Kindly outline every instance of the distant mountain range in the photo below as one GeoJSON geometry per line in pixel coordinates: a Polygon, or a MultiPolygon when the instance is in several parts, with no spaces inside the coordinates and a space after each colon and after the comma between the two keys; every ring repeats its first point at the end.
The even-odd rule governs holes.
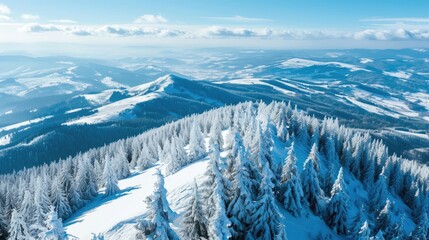
{"type": "Polygon", "coordinates": [[[423,161],[429,156],[429,59],[424,51],[406,50],[297,51],[293,52],[273,51],[248,51],[228,52],[219,50],[179,55],[176,59],[170,57],[122,59],[106,61],[65,57],[52,57],[36,58],[20,56],[0,56],[0,149],[1,173],[36,165],[72,155],[119,139],[135,135],[149,128],[155,127],[190,114],[199,113],[215,107],[246,101],[287,101],[319,117],[328,116],[338,117],[342,124],[358,128],[369,128],[373,136],[384,140],[390,151],[423,161]]]}

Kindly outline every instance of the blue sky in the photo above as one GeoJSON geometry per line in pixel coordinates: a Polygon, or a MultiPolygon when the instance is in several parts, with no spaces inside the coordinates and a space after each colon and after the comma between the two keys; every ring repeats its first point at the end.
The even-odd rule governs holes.
{"type": "Polygon", "coordinates": [[[173,48],[219,47],[277,48],[281,49],[294,48],[383,48],[429,47],[429,1],[383,0],[362,1],[336,0],[322,1],[318,0],[248,1],[169,0],[147,1],[138,0],[118,1],[83,0],[65,1],[42,0],[34,1],[15,0],[0,1],[0,51],[20,51],[36,50],[43,52],[47,45],[55,46],[49,51],[85,51],[93,46],[104,46],[116,51],[128,46],[155,46],[173,48]],[[60,46],[67,44],[67,49],[60,46]]]}

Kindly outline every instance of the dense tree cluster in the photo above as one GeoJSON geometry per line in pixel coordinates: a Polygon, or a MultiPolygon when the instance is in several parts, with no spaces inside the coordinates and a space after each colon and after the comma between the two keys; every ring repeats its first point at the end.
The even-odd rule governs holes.
{"type": "Polygon", "coordinates": [[[395,155],[389,156],[387,149],[381,141],[374,139],[366,132],[350,129],[340,125],[337,119],[327,118],[319,120],[282,102],[273,102],[269,104],[247,102],[210,111],[200,115],[194,115],[149,131],[135,137],[123,140],[47,165],[0,176],[0,237],[11,239],[28,239],[51,235],[53,239],[66,239],[61,222],[96,197],[100,190],[107,197],[119,193],[118,180],[129,176],[131,169],[144,170],[159,163],[161,169],[157,173],[157,181],[153,195],[147,199],[148,215],[138,223],[139,237],[157,239],[175,239],[180,237],[187,239],[286,239],[286,233],[281,209],[287,211],[294,217],[307,217],[309,212],[321,217],[336,234],[358,239],[365,239],[376,236],[388,239],[407,237],[410,233],[417,239],[428,239],[429,191],[428,187],[429,173],[428,167],[395,155]],[[185,166],[210,155],[204,182],[193,184],[188,206],[183,217],[183,230],[177,233],[169,226],[175,216],[168,206],[163,174],[168,175],[173,174],[185,166]],[[361,197],[356,197],[356,187],[349,184],[358,182],[371,196],[368,201],[361,197]],[[283,153],[286,157],[284,161],[277,159],[273,151],[276,142],[286,147],[283,153]],[[404,230],[405,221],[415,227],[411,233],[404,230]],[[402,201],[406,209],[394,207],[393,201],[402,201]],[[368,209],[354,215],[351,208],[368,209]],[[224,158],[220,156],[223,151],[228,152],[224,158]]]}

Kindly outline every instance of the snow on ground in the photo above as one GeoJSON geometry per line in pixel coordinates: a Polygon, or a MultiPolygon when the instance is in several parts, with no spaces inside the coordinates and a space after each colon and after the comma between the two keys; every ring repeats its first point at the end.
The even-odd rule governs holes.
{"type": "Polygon", "coordinates": [[[405,79],[409,79],[412,75],[413,74],[403,71],[393,72],[383,71],[383,73],[384,75],[398,78],[405,79]]]}
{"type": "Polygon", "coordinates": [[[358,99],[365,99],[375,105],[385,108],[402,115],[410,117],[418,117],[419,113],[410,109],[408,105],[404,101],[397,98],[385,96],[380,95],[371,93],[367,91],[358,89],[354,89],[353,91],[352,89],[352,95],[356,97],[358,99]]]}
{"type": "Polygon", "coordinates": [[[395,118],[399,118],[400,116],[399,114],[393,113],[385,110],[376,106],[361,102],[358,100],[354,98],[350,97],[345,97],[346,99],[355,105],[367,111],[368,112],[374,113],[380,115],[385,115],[390,116],[395,118]]]}
{"type": "MultiPolygon", "coordinates": [[[[156,179],[154,175],[156,168],[152,168],[142,172],[134,172],[130,178],[119,181],[119,186],[122,191],[115,196],[105,197],[101,195],[92,202],[78,212],[65,223],[67,233],[79,239],[90,239],[93,233],[105,233],[111,230],[110,235],[114,234],[120,234],[125,238],[118,238],[107,235],[107,239],[131,239],[128,237],[123,236],[127,234],[133,233],[132,229],[134,228],[135,220],[142,217],[146,211],[146,205],[143,201],[153,193],[153,186],[156,179]],[[117,232],[118,229],[129,229],[132,231],[121,231],[117,232]]],[[[165,186],[168,192],[168,199],[170,203],[177,202],[180,193],[174,191],[188,184],[192,183],[194,177],[200,175],[205,171],[207,163],[207,158],[203,161],[199,161],[184,168],[175,174],[165,178],[165,186]]],[[[182,208],[186,201],[180,201],[181,205],[170,204],[173,211],[182,208]]]]}
{"type": "Polygon", "coordinates": [[[353,72],[356,71],[365,71],[369,72],[369,70],[362,68],[359,67],[355,65],[345,63],[337,62],[323,62],[311,60],[297,58],[293,58],[288,60],[281,63],[282,66],[288,68],[301,68],[313,66],[332,65],[337,66],[342,68],[346,68],[353,72]]]}
{"type": "Polygon", "coordinates": [[[43,121],[46,119],[52,118],[53,116],[51,115],[49,116],[43,117],[30,120],[26,121],[25,121],[11,125],[4,127],[0,128],[0,132],[5,131],[7,131],[19,128],[25,126],[26,126],[43,121]]]}
{"type": "Polygon", "coordinates": [[[374,62],[374,60],[367,58],[360,58],[360,63],[365,64],[369,63],[374,62]]]}
{"type": "Polygon", "coordinates": [[[95,124],[111,120],[113,120],[126,110],[133,108],[136,104],[151,100],[160,97],[160,94],[156,93],[151,93],[141,96],[136,96],[128,98],[106,105],[96,109],[96,113],[91,115],[82,117],[65,123],[62,125],[88,124],[95,124]]]}
{"type": "Polygon", "coordinates": [[[69,114],[73,113],[78,112],[85,109],[90,109],[88,108],[76,108],[78,109],[73,109],[65,112],[65,114],[69,114]]]}
{"type": "Polygon", "coordinates": [[[94,94],[88,94],[82,95],[84,98],[92,104],[95,105],[101,105],[107,103],[112,94],[113,94],[114,90],[107,90],[102,92],[94,94]]]}
{"type": "Polygon", "coordinates": [[[129,86],[119,83],[115,81],[110,77],[106,77],[102,79],[101,82],[105,85],[109,87],[116,88],[125,88],[129,87],[129,86]]]}
{"type": "Polygon", "coordinates": [[[2,137],[0,137],[0,146],[8,145],[11,141],[12,134],[7,134],[9,135],[6,135],[2,137]]]}

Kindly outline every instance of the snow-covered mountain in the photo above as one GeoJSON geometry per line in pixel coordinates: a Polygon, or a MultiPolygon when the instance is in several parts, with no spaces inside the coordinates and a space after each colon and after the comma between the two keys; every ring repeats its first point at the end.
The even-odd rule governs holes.
{"type": "Polygon", "coordinates": [[[192,54],[177,54],[175,59],[169,57],[120,59],[108,62],[99,60],[58,57],[46,58],[4,57],[8,64],[2,65],[3,76],[0,80],[0,89],[10,89],[1,94],[0,113],[0,160],[4,162],[1,171],[8,171],[41,164],[120,139],[183,117],[190,114],[203,112],[212,108],[248,100],[269,102],[273,100],[290,101],[313,115],[339,117],[341,123],[352,127],[370,129],[373,136],[384,140],[390,151],[423,161],[429,156],[429,140],[427,136],[429,100],[427,56],[423,52],[411,50],[344,50],[340,51],[240,51],[229,53],[203,51],[192,54]],[[90,84],[88,88],[81,90],[72,87],[81,84],[90,84]],[[16,85],[16,79],[20,79],[28,85],[16,85]],[[66,81],[53,80],[53,75],[59,76],[66,81]],[[68,89],[69,94],[64,94],[64,89],[68,89]],[[39,92],[32,96],[33,91],[39,92]],[[78,140],[81,144],[74,144],[78,140]]]}
{"type": "Polygon", "coordinates": [[[388,153],[385,145],[365,132],[340,125],[338,120],[331,118],[318,119],[283,102],[262,103],[247,102],[191,116],[130,138],[107,145],[43,167],[27,169],[16,174],[0,176],[0,196],[4,196],[0,205],[0,233],[6,233],[4,229],[24,229],[16,234],[27,239],[31,236],[44,236],[48,230],[62,237],[66,233],[73,239],[122,239],[135,239],[151,237],[174,239],[191,239],[205,237],[212,239],[240,239],[245,238],[266,239],[367,239],[371,237],[427,239],[428,235],[428,192],[429,170],[427,166],[388,153]],[[40,216],[49,212],[50,220],[44,221],[40,216]],[[50,211],[50,205],[56,206],[57,212],[50,211]],[[57,214],[64,222],[57,220],[57,214]]]}

